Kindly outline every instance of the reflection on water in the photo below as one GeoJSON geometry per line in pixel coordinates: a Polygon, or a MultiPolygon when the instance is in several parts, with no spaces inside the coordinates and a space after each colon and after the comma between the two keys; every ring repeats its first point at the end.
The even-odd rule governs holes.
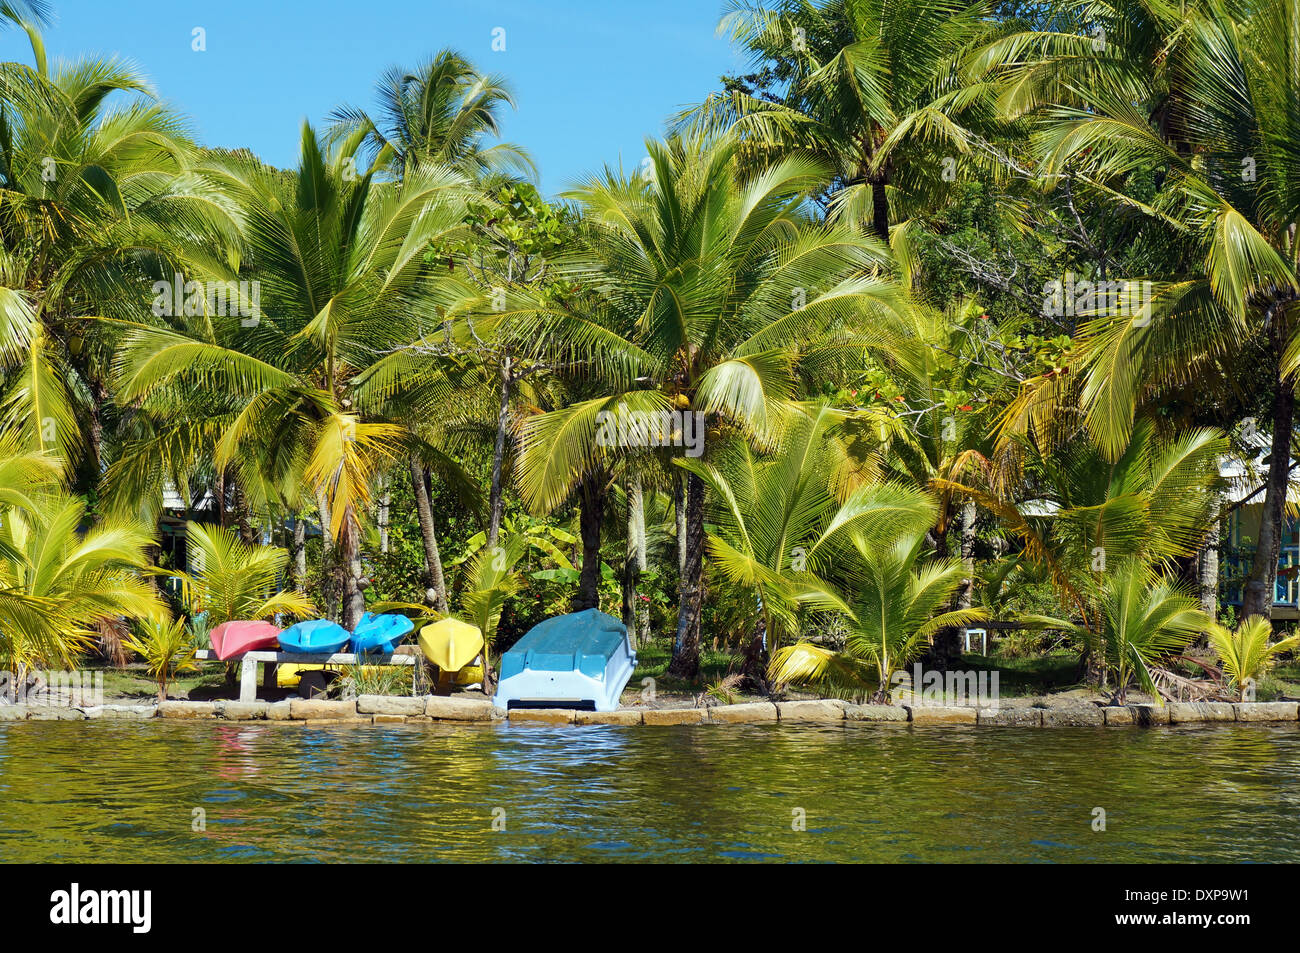
{"type": "Polygon", "coordinates": [[[993,862],[1300,861],[1300,731],[1295,726],[1133,730],[891,729],[867,725],[638,728],[526,725],[337,727],[39,722],[0,725],[0,861],[487,861],[555,860],[993,862]],[[1107,810],[1107,832],[1091,830],[1094,807],[1107,810]],[[194,808],[202,808],[206,830],[191,831],[194,808]],[[806,832],[791,829],[799,808],[806,814],[806,832]],[[492,830],[503,811],[504,831],[492,830]]]}

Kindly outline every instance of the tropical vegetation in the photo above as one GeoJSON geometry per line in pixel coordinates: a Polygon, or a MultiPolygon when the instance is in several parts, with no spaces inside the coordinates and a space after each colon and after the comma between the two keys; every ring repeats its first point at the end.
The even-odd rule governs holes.
{"type": "Polygon", "coordinates": [[[196,634],[231,619],[331,617],[351,629],[368,609],[464,619],[485,632],[488,663],[540,619],[593,607],[621,616],[638,644],[663,648],[665,684],[697,691],[711,674],[754,694],[840,693],[886,701],[908,665],[961,666],[963,629],[984,628],[1008,654],[1049,651],[1072,660],[1078,678],[1123,703],[1132,691],[1159,699],[1182,672],[1210,670],[1238,698],[1298,641],[1272,638],[1276,603],[1299,607],[1284,548],[1297,532],[1291,482],[1300,340],[1300,0],[1066,0],[1045,4],[942,0],[730,0],[719,23],[751,70],[702,90],[633,168],[610,165],[556,196],[542,196],[527,149],[502,138],[517,100],[509,84],[450,48],[380,76],[373,107],[342,103],[322,124],[302,123],[296,167],[276,169],[247,150],[205,147],[136,67],[114,57],[50,64],[42,40],[47,3],[0,3],[0,23],[31,48],[25,61],[0,63],[0,668],[16,673],[138,653],[160,686],[191,663],[196,634]]]}

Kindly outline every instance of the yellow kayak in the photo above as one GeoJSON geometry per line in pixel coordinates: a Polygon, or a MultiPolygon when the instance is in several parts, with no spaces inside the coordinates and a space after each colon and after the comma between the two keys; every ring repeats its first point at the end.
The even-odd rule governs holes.
{"type": "Polygon", "coordinates": [[[443,671],[449,673],[458,671],[473,662],[482,650],[484,643],[481,631],[476,627],[456,619],[448,618],[421,628],[419,639],[419,644],[426,659],[443,671]]]}
{"type": "MultiPolygon", "coordinates": [[[[277,665],[276,678],[278,688],[297,688],[304,673],[314,671],[339,670],[340,666],[312,665],[304,665],[289,663],[280,663],[277,665]]],[[[379,666],[360,666],[361,673],[372,674],[381,670],[379,666]]]]}
{"type": "Polygon", "coordinates": [[[310,671],[321,671],[327,668],[323,665],[301,665],[289,663],[281,663],[276,666],[276,674],[277,686],[281,688],[298,688],[302,673],[310,671]]]}

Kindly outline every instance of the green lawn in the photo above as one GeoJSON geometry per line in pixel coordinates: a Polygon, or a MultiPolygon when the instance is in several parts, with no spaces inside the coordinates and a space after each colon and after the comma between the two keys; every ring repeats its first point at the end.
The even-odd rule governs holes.
{"type": "MultiPolygon", "coordinates": [[[[228,686],[222,668],[214,665],[204,665],[198,673],[184,673],[168,683],[168,695],[172,698],[192,698],[196,700],[217,697],[238,697],[237,685],[228,686]]],[[[134,665],[124,669],[102,668],[104,684],[104,696],[106,701],[121,700],[151,702],[156,699],[157,687],[155,682],[142,666],[134,665]]]]}

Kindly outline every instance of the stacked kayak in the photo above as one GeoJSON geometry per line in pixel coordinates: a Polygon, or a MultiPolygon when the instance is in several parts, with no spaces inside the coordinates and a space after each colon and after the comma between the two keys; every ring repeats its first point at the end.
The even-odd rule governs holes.
{"type": "Polygon", "coordinates": [[[594,608],[547,619],[533,628],[501,657],[500,680],[493,703],[505,709],[557,707],[601,711],[616,710],[623,689],[631,677],[636,661],[625,626],[617,619],[594,608]]]}
{"type": "Polygon", "coordinates": [[[389,613],[376,615],[366,612],[351,635],[352,650],[357,653],[376,653],[392,654],[405,636],[413,630],[414,624],[408,617],[394,613],[389,613]]]}
{"type": "Polygon", "coordinates": [[[263,621],[231,621],[222,624],[213,629],[210,634],[211,648],[216,658],[223,661],[230,660],[250,651],[267,650],[274,650],[278,645],[280,629],[273,624],[263,621]]]}
{"type": "Polygon", "coordinates": [[[425,659],[439,669],[439,682],[454,685],[467,685],[483,681],[483,666],[473,664],[482,651],[484,644],[482,633],[477,627],[453,618],[447,618],[421,628],[419,644],[425,659]]]}
{"type": "Polygon", "coordinates": [[[298,623],[279,633],[278,637],[280,648],[286,652],[304,654],[333,654],[342,651],[351,638],[351,634],[341,626],[329,620],[317,619],[298,623]]]}
{"type": "Polygon", "coordinates": [[[453,673],[462,669],[474,661],[482,650],[484,642],[481,631],[475,626],[453,618],[448,618],[422,627],[419,638],[419,644],[425,658],[444,672],[453,673]]]}

